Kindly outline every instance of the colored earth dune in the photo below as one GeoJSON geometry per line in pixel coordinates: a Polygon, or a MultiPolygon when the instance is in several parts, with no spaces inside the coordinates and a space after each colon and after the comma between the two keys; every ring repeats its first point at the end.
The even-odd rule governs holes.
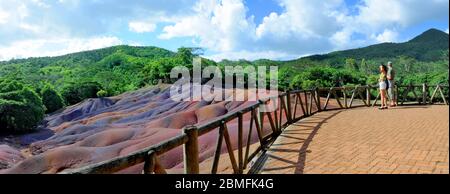
{"type": "MultiPolygon", "coordinates": [[[[151,146],[176,136],[182,132],[182,127],[204,123],[235,110],[243,108],[255,103],[255,101],[237,101],[229,100],[233,94],[248,93],[248,99],[252,99],[253,92],[240,89],[224,91],[226,101],[175,101],[170,98],[170,86],[159,86],[157,87],[147,88],[113,97],[107,98],[90,99],[46,117],[43,128],[53,133],[48,138],[35,142],[20,150],[15,149],[5,145],[0,145],[0,169],[0,173],[24,173],[29,174],[52,173],[58,173],[68,169],[74,169],[104,161],[121,156],[125,156],[129,154],[151,146]]],[[[218,129],[199,137],[200,161],[206,161],[214,155],[217,139],[218,129]]],[[[163,166],[170,171],[177,173],[183,168],[183,159],[182,146],[159,156],[163,166]]],[[[227,124],[234,149],[237,149],[237,119],[227,124]]],[[[117,173],[141,173],[144,164],[140,164],[117,173]]],[[[244,114],[244,137],[248,136],[248,130],[250,122],[250,114],[244,114]]],[[[252,133],[251,144],[258,143],[258,137],[256,133],[252,133]]],[[[270,125],[265,123],[264,132],[269,133],[270,125]]],[[[227,153],[225,143],[222,148],[222,153],[227,153]]]]}

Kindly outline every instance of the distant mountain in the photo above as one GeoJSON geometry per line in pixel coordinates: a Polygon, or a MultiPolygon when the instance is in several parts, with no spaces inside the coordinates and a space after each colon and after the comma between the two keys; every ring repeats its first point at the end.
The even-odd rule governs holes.
{"type": "Polygon", "coordinates": [[[336,60],[348,58],[363,59],[363,58],[368,59],[393,58],[400,56],[408,56],[420,61],[435,61],[442,57],[442,52],[449,49],[449,34],[436,29],[431,29],[407,42],[401,43],[383,43],[362,48],[334,52],[323,55],[315,55],[303,58],[301,59],[308,59],[317,61],[330,60],[336,60]]]}

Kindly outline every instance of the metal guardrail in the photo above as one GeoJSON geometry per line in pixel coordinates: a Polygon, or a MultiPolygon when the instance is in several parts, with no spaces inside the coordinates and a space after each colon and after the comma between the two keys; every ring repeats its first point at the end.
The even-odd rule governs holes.
{"type": "MultiPolygon", "coordinates": [[[[379,89],[374,86],[357,86],[353,87],[345,87],[317,88],[313,90],[301,90],[285,92],[280,95],[259,101],[239,110],[234,111],[203,124],[183,128],[183,133],[173,138],[142,150],[106,161],[90,165],[77,169],[72,169],[61,172],[64,174],[91,174],[114,173],[138,164],[144,163],[143,174],[163,174],[167,173],[159,160],[159,156],[182,145],[183,147],[183,157],[184,173],[191,174],[199,174],[199,137],[208,133],[214,130],[218,130],[217,142],[213,158],[213,162],[210,173],[217,174],[219,162],[222,154],[221,149],[224,142],[225,144],[234,174],[243,174],[245,169],[249,169],[249,164],[258,154],[267,149],[282,132],[285,127],[303,118],[311,116],[318,112],[331,110],[352,108],[364,106],[370,107],[376,105],[379,98],[379,94],[374,100],[371,100],[371,91],[379,89]],[[227,124],[236,118],[238,121],[237,158],[235,155],[227,124]],[[271,112],[259,112],[260,107],[271,103],[278,103],[278,108],[271,112]],[[259,144],[255,150],[250,151],[252,133],[257,132],[259,144]],[[244,121],[243,116],[250,114],[250,122],[247,135],[244,140],[244,121]],[[264,121],[267,117],[270,128],[269,132],[264,131],[264,121]],[[338,108],[328,108],[331,100],[337,101],[338,108]],[[321,94],[326,94],[325,104],[321,105],[321,94]],[[354,105],[357,100],[363,102],[359,105],[354,105]]],[[[449,86],[437,85],[431,94],[429,91],[432,88],[424,84],[420,85],[398,86],[396,89],[398,97],[402,97],[400,104],[403,105],[408,99],[408,93],[414,93],[416,104],[434,104],[438,91],[445,105],[449,104],[443,90],[449,86]],[[423,91],[421,96],[417,95],[416,91],[419,87],[423,91]]]]}

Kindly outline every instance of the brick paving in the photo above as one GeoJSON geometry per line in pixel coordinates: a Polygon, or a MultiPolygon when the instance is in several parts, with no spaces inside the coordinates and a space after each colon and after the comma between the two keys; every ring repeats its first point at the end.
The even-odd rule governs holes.
{"type": "Polygon", "coordinates": [[[382,111],[372,108],[361,108],[346,110],[323,112],[302,120],[288,127],[274,143],[266,154],[267,158],[260,173],[267,174],[392,174],[449,174],[449,106],[406,106],[382,111]]]}

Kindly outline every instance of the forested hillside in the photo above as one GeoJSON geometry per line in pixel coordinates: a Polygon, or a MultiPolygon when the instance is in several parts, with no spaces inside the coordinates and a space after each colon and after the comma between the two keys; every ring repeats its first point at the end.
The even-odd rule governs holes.
{"type": "Polygon", "coordinates": [[[71,54],[58,57],[50,57],[23,59],[9,61],[0,63],[0,77],[5,78],[11,78],[28,84],[35,88],[39,91],[46,84],[51,84],[58,90],[63,92],[65,88],[75,87],[74,85],[86,84],[91,85],[96,84],[100,88],[104,89],[110,95],[116,95],[126,91],[133,90],[145,85],[144,81],[139,74],[143,73],[145,66],[158,59],[173,58],[176,54],[167,50],[155,47],[140,47],[119,46],[108,48],[71,54]]]}
{"type": "Polygon", "coordinates": [[[385,43],[369,46],[364,48],[354,49],[343,51],[339,51],[324,55],[313,55],[315,56],[305,57],[312,60],[327,61],[335,61],[344,60],[347,58],[354,58],[359,60],[364,59],[382,59],[395,58],[399,56],[402,56],[414,59],[420,61],[434,61],[438,60],[442,57],[441,52],[444,50],[448,50],[449,46],[449,37],[447,33],[435,29],[431,29],[407,42],[401,43],[385,43]]]}

